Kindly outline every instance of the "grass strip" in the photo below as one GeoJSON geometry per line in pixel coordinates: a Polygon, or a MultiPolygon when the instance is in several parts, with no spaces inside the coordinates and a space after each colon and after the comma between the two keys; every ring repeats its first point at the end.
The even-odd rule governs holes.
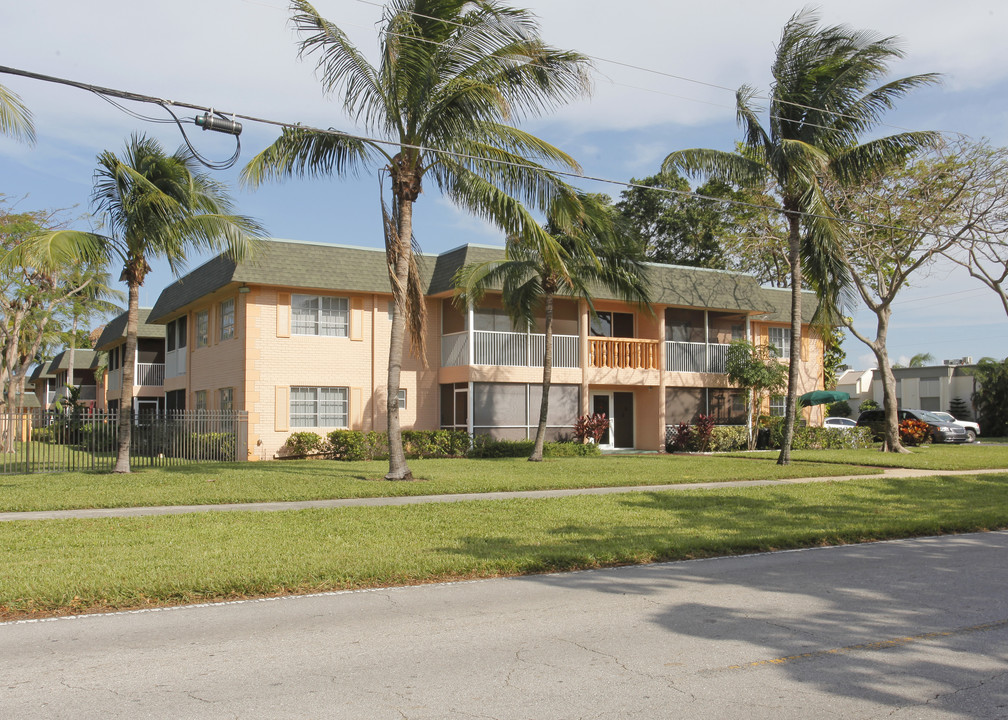
{"type": "MultiPolygon", "coordinates": [[[[968,470],[1008,468],[1008,444],[986,444],[936,445],[931,444],[910,449],[910,453],[882,453],[877,449],[843,450],[793,450],[791,456],[793,461],[819,463],[921,469],[941,471],[946,470],[968,470]]],[[[761,459],[767,456],[767,452],[750,453],[729,453],[730,457],[747,457],[761,459]]],[[[772,451],[772,456],[776,459],[777,451],[772,451]]]]}
{"type": "Polygon", "coordinates": [[[543,500],[478,501],[450,504],[370,508],[366,507],[270,513],[207,513],[160,517],[4,523],[0,527],[0,618],[129,608],[270,595],[383,586],[565,570],[1008,527],[1008,473],[977,476],[859,480],[850,482],[676,492],[644,492],[613,496],[582,496],[543,500]]]}
{"type": "Polygon", "coordinates": [[[389,482],[381,479],[387,471],[387,462],[342,462],[318,460],[219,464],[205,463],[155,469],[147,468],[125,475],[86,472],[0,476],[0,512],[22,511],[283,501],[574,488],[796,478],[829,475],[869,474],[878,470],[847,465],[797,461],[787,466],[777,466],[775,456],[766,455],[756,458],[719,456],[643,455],[582,458],[557,458],[534,464],[522,459],[478,460],[410,460],[417,482],[389,482]]]}

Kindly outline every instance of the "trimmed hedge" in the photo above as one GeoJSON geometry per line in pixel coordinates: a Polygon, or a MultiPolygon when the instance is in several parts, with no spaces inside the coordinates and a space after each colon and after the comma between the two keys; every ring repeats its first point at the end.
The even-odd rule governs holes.
{"type": "MultiPolygon", "coordinates": [[[[470,443],[468,434],[464,431],[436,430],[434,431],[403,431],[402,435],[405,454],[407,458],[442,458],[465,457],[468,451],[470,443]]],[[[333,458],[340,460],[379,460],[388,458],[388,441],[386,432],[364,432],[348,430],[335,430],[328,434],[327,442],[323,450],[333,458]]]]}
{"type": "MultiPolygon", "coordinates": [[[[500,440],[494,439],[487,435],[478,435],[473,440],[473,445],[468,454],[469,458],[483,459],[529,457],[534,449],[534,440],[500,440]]],[[[592,443],[584,444],[575,442],[546,442],[544,446],[543,453],[544,457],[585,457],[602,455],[598,445],[592,443]]]]}

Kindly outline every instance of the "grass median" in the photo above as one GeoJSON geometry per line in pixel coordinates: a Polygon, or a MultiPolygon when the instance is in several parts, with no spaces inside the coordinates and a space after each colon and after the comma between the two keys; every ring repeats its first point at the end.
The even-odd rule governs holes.
{"type": "MultiPolygon", "coordinates": [[[[776,455],[765,454],[755,458],[717,456],[651,455],[548,459],[541,463],[530,463],[523,459],[479,460],[413,460],[409,462],[418,482],[392,482],[381,480],[387,469],[387,462],[341,462],[324,460],[218,464],[193,464],[160,469],[145,468],[127,475],[87,472],[0,476],[0,512],[20,511],[259,502],[509,491],[796,478],[829,475],[869,474],[878,470],[848,464],[841,460],[827,464],[799,460],[787,466],[777,466],[776,455]]],[[[1006,447],[1003,466],[1008,468],[1008,451],[1006,447]]]]}
{"type": "Polygon", "coordinates": [[[535,573],[738,553],[1008,527],[1008,474],[906,479],[874,479],[832,483],[667,492],[640,492],[615,496],[581,496],[543,500],[475,501],[449,504],[254,513],[208,513],[155,517],[59,521],[20,521],[0,524],[0,619],[252,597],[535,573]]]}

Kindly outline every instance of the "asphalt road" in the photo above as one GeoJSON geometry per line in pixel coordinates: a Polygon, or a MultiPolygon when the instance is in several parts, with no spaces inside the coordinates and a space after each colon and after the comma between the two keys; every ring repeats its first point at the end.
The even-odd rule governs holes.
{"type": "Polygon", "coordinates": [[[354,592],[0,625],[0,718],[581,718],[1008,718],[1008,533],[997,532],[554,575],[354,592]]]}

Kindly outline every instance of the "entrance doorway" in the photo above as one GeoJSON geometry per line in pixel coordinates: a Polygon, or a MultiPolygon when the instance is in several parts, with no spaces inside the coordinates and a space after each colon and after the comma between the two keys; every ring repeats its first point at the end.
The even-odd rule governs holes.
{"type": "Polygon", "coordinates": [[[599,446],[604,449],[625,448],[634,448],[634,419],[633,392],[613,392],[611,393],[593,393],[591,397],[591,410],[593,414],[605,414],[609,419],[609,428],[599,442],[599,446]]]}

